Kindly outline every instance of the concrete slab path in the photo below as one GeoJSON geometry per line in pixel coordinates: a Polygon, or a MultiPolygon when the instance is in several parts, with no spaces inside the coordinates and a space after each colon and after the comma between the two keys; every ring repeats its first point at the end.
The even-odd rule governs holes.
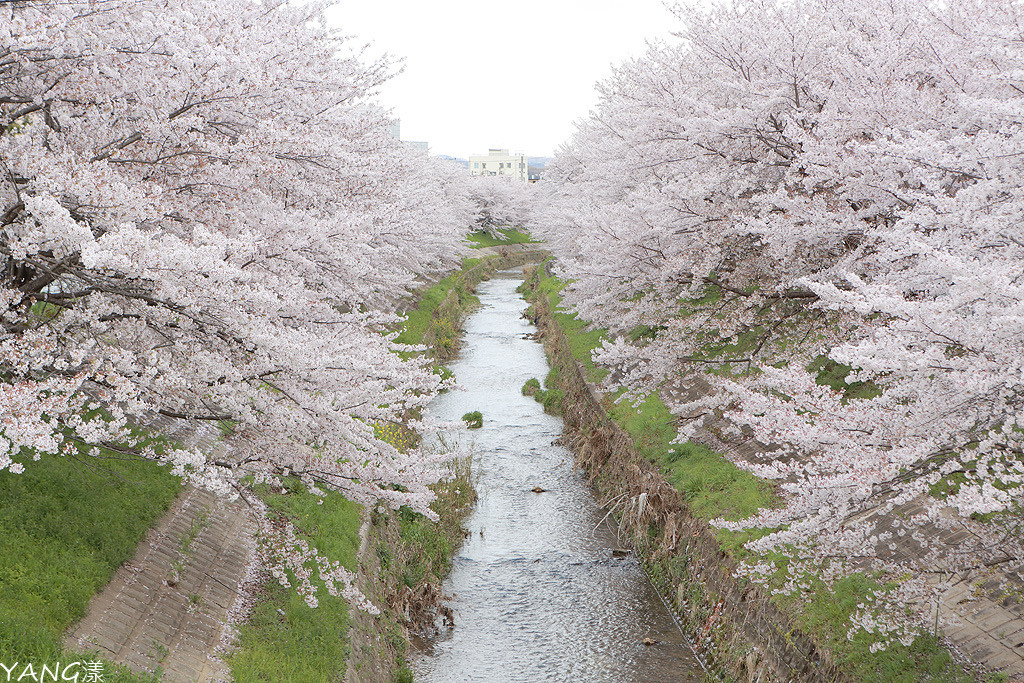
{"type": "MultiPolygon", "coordinates": [[[[134,558],[119,569],[107,587],[92,600],[88,614],[67,636],[66,647],[97,652],[107,659],[141,672],[162,671],[162,680],[169,683],[230,680],[228,669],[216,655],[225,638],[227,617],[233,608],[250,566],[254,527],[243,502],[229,503],[212,493],[188,485],[159,523],[139,545],[134,558]]],[[[181,424],[160,425],[171,439],[201,448],[208,453],[225,449],[215,428],[205,425],[181,424]]]]}

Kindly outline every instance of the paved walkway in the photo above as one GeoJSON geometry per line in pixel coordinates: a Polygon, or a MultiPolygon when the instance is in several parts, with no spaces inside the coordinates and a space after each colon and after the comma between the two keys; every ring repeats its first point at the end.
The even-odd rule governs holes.
{"type": "MultiPolygon", "coordinates": [[[[228,503],[211,492],[187,486],[160,522],[140,544],[132,561],[122,566],[107,587],[92,600],[87,616],[67,636],[66,647],[97,652],[109,660],[127,665],[137,671],[161,671],[168,683],[229,680],[228,670],[215,654],[225,634],[227,616],[232,611],[251,559],[253,528],[243,502],[228,503]]],[[[192,426],[179,420],[172,424],[158,424],[172,440],[198,446],[207,453],[225,449],[215,429],[207,425],[192,426]]]]}
{"type": "MultiPolygon", "coordinates": [[[[944,635],[953,647],[972,661],[988,669],[1005,673],[1013,683],[1024,683],[1024,563],[1001,565],[964,576],[942,597],[940,611],[942,615],[956,614],[961,625],[944,627],[944,635]]],[[[765,462],[773,458],[773,447],[749,438],[741,442],[723,436],[730,432],[724,419],[718,419],[701,429],[696,439],[737,459],[752,462],[765,462]]],[[[668,405],[691,401],[714,390],[700,378],[692,378],[687,385],[666,386],[662,391],[668,405]]],[[[879,528],[890,528],[893,515],[908,516],[923,512],[923,506],[910,504],[878,518],[879,528]]],[[[955,546],[966,533],[932,527],[923,530],[944,539],[947,545],[955,546]]],[[[901,544],[895,552],[908,557],[919,551],[915,545],[901,544]]]]}

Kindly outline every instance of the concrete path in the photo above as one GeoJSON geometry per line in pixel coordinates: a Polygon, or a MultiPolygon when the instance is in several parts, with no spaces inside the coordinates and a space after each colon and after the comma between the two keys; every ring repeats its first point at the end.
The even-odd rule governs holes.
{"type": "MultiPolygon", "coordinates": [[[[1009,680],[1017,683],[1024,682],[1024,607],[1019,598],[1011,599],[1003,596],[1003,591],[990,584],[994,579],[985,580],[981,575],[958,583],[942,597],[943,609],[955,613],[960,617],[961,625],[948,627],[944,630],[948,640],[960,651],[969,655],[973,661],[1009,675],[1009,680]]],[[[1010,572],[1000,572],[1003,578],[1010,573],[1010,584],[1016,584],[1018,592],[1024,584],[1021,572],[1024,568],[1019,566],[1010,572]]]]}
{"type": "MultiPolygon", "coordinates": [[[[70,632],[65,643],[68,648],[99,652],[103,657],[141,672],[162,670],[163,682],[229,681],[228,669],[215,655],[226,634],[226,619],[234,607],[251,562],[254,529],[243,502],[228,503],[211,492],[188,486],[138,548],[132,561],[122,566],[107,587],[92,600],[87,616],[70,632]]],[[[196,426],[174,421],[180,424],[158,424],[172,440],[198,446],[208,453],[225,449],[215,429],[207,425],[196,426]]]]}

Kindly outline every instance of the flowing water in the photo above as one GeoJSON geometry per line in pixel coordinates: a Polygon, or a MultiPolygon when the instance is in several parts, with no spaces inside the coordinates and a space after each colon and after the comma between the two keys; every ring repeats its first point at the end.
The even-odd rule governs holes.
{"type": "Polygon", "coordinates": [[[549,370],[540,343],[530,338],[536,328],[520,316],[527,305],[515,290],[521,280],[500,276],[479,286],[480,308],[467,320],[462,353],[452,368],[464,391],[452,391],[435,399],[429,412],[440,419],[457,420],[466,412],[482,411],[484,428],[460,433],[461,445],[472,445],[478,502],[467,522],[469,534],[444,587],[455,615],[455,628],[431,640],[419,642],[413,668],[418,682],[498,681],[503,682],[561,681],[658,683],[700,681],[702,671],[675,621],[633,557],[613,557],[618,546],[616,535],[581,472],[574,471],[572,452],[554,443],[562,433],[562,419],[545,414],[540,404],[521,394],[521,387],[531,376],[543,380],[549,370]]]}

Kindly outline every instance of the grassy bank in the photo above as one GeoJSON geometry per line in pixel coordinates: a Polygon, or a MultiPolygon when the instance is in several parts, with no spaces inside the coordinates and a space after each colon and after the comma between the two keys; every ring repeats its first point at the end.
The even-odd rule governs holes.
{"type": "MultiPolygon", "coordinates": [[[[723,675],[741,680],[749,673],[743,659],[750,653],[749,642],[723,624],[718,614],[723,600],[723,586],[712,587],[698,562],[694,541],[679,542],[680,535],[697,534],[713,539],[712,555],[718,551],[732,564],[747,554],[742,545],[752,532],[738,534],[711,530],[705,522],[718,517],[741,519],[764,507],[778,503],[771,483],[758,479],[700,443],[672,444],[676,431],[675,420],[658,395],[652,393],[639,406],[603,399],[606,412],[629,435],[632,450],[680,495],[681,514],[703,526],[677,534],[682,529],[669,505],[658,523],[645,517],[635,538],[651,576],[676,603],[695,638],[701,640],[718,663],[723,675]]],[[[818,587],[809,600],[799,602],[777,596],[766,600],[785,615],[779,641],[797,641],[797,629],[812,640],[803,650],[825,649],[846,680],[883,683],[941,682],[958,683],[973,680],[972,675],[954,663],[934,635],[922,635],[911,647],[896,644],[881,652],[871,652],[872,639],[860,635],[848,640],[849,617],[871,593],[883,588],[864,575],[839,581],[833,591],[809,577],[818,587]]],[[[600,380],[606,372],[592,363],[591,353],[603,340],[604,330],[593,330],[567,312],[559,310],[561,283],[538,267],[524,285],[538,319],[546,319],[553,327],[546,341],[553,370],[538,395],[547,399],[545,406],[554,411],[575,410],[575,406],[559,404],[561,400],[576,400],[570,380],[578,362],[589,381],[600,380]],[[550,400],[553,391],[561,391],[556,400],[550,400]]],[[[592,475],[598,485],[621,496],[630,466],[626,460],[618,460],[592,475]]],[[[579,439],[587,450],[600,426],[583,425],[588,434],[579,439]]],[[[636,515],[636,509],[620,504],[620,516],[636,515]]],[[[657,490],[657,486],[645,481],[642,490],[657,490]]],[[[735,590],[741,582],[728,579],[735,590]]]]}
{"type": "MultiPolygon", "coordinates": [[[[691,512],[699,518],[706,521],[719,517],[742,519],[762,508],[775,504],[776,500],[772,485],[737,467],[721,454],[695,443],[676,444],[677,426],[674,418],[658,394],[652,393],[636,406],[627,401],[617,402],[608,399],[604,405],[610,416],[631,436],[637,450],[642,457],[658,466],[665,478],[683,493],[691,512]]],[[[560,309],[562,283],[539,267],[531,274],[524,287],[533,302],[542,297],[555,322],[562,331],[572,358],[583,366],[587,378],[594,383],[603,379],[608,370],[595,365],[591,353],[601,345],[605,337],[605,330],[591,328],[583,321],[560,309]]],[[[545,381],[545,385],[557,382],[558,365],[554,366],[552,375],[545,381]]],[[[557,402],[548,401],[551,410],[559,410],[557,402]]]]}
{"type": "MultiPolygon", "coordinates": [[[[467,463],[455,463],[433,490],[438,497],[431,506],[441,519],[436,523],[409,509],[371,512],[370,542],[376,557],[359,557],[359,531],[365,511],[334,492],[320,500],[292,481],[283,490],[264,489],[261,494],[274,514],[289,520],[318,551],[354,572],[361,563],[364,593],[383,613],[377,616],[352,614],[346,600],[330,597],[322,587],[318,590],[319,606],[311,609],[297,593],[268,579],[255,609],[240,630],[239,649],[228,659],[236,681],[343,681],[347,667],[355,667],[361,680],[412,681],[407,663],[409,630],[427,631],[436,619],[451,618],[442,600],[440,585],[463,538],[462,521],[475,499],[467,463]]],[[[456,354],[463,318],[479,303],[473,292],[477,284],[506,263],[508,259],[491,257],[483,259],[465,259],[460,269],[421,291],[415,307],[409,311],[396,339],[401,343],[424,347],[439,369],[456,354]]],[[[402,450],[417,441],[416,435],[400,424],[378,425],[377,436],[402,450]]]]}
{"type": "Polygon", "coordinates": [[[519,253],[481,258],[467,258],[462,261],[461,268],[421,292],[415,307],[409,311],[396,339],[398,343],[427,346],[427,351],[440,366],[456,355],[463,319],[479,302],[474,293],[477,285],[498,270],[524,264],[533,258],[532,254],[519,253]]]}
{"type": "Polygon", "coordinates": [[[472,248],[480,248],[511,245],[537,242],[528,233],[511,228],[507,229],[499,229],[497,237],[489,232],[481,230],[471,233],[467,236],[467,240],[471,243],[472,248]]]}
{"type": "Polygon", "coordinates": [[[411,683],[413,676],[407,662],[410,634],[431,635],[439,628],[454,625],[453,614],[446,604],[441,585],[465,536],[463,522],[476,499],[476,493],[472,485],[470,464],[467,460],[450,463],[446,476],[432,488],[437,497],[430,507],[440,517],[436,523],[405,507],[394,513],[375,513],[372,518],[374,539],[382,591],[381,596],[395,620],[386,632],[397,657],[397,667],[394,680],[398,683],[411,683]]]}
{"type": "MultiPolygon", "coordinates": [[[[318,606],[312,609],[295,590],[283,587],[275,581],[269,580],[263,584],[261,597],[246,623],[239,629],[238,650],[228,659],[234,679],[239,682],[288,680],[298,683],[343,680],[348,656],[347,634],[349,623],[349,605],[344,599],[329,595],[322,583],[318,583],[318,606]]],[[[306,540],[328,559],[339,562],[348,570],[355,571],[358,550],[361,507],[335,492],[321,497],[309,493],[295,480],[285,480],[283,489],[273,490],[265,487],[258,491],[274,516],[291,521],[306,540]]]]}
{"type": "MultiPolygon", "coordinates": [[[[97,660],[92,654],[63,651],[64,632],[85,615],[92,596],[109,581],[118,567],[133,556],[137,545],[182,489],[180,481],[157,463],[125,456],[103,449],[97,457],[42,454],[35,463],[30,453],[15,459],[25,465],[24,473],[0,472],[0,661],[9,666],[16,662],[35,664],[36,672],[45,663],[97,660]]],[[[108,663],[104,667],[104,680],[111,682],[148,681],[154,677],[137,675],[108,663]]]]}
{"type": "Polygon", "coordinates": [[[440,365],[454,357],[461,331],[461,323],[467,312],[479,303],[473,292],[476,286],[493,268],[488,268],[488,259],[464,259],[460,270],[454,272],[423,291],[415,307],[407,313],[406,318],[396,339],[398,343],[427,346],[427,351],[440,365]]]}
{"type": "MultiPolygon", "coordinates": [[[[374,632],[368,640],[377,651],[354,653],[350,639],[350,606],[343,598],[330,596],[318,583],[318,606],[312,609],[296,591],[268,578],[262,586],[260,598],[245,624],[239,629],[238,648],[228,659],[234,679],[240,683],[287,680],[296,683],[344,680],[348,666],[360,667],[360,657],[384,660],[384,668],[392,673],[381,679],[367,673],[368,680],[409,680],[407,628],[421,628],[441,610],[439,586],[462,539],[461,521],[475,499],[467,467],[453,467],[445,478],[432,487],[438,497],[431,507],[441,518],[436,523],[406,508],[393,512],[373,512],[371,537],[378,557],[365,592],[383,613],[376,616],[360,615],[374,632]]],[[[352,571],[357,571],[363,508],[334,492],[321,497],[306,492],[300,483],[290,479],[282,489],[260,491],[272,514],[292,521],[300,534],[323,555],[352,571]]]]}

